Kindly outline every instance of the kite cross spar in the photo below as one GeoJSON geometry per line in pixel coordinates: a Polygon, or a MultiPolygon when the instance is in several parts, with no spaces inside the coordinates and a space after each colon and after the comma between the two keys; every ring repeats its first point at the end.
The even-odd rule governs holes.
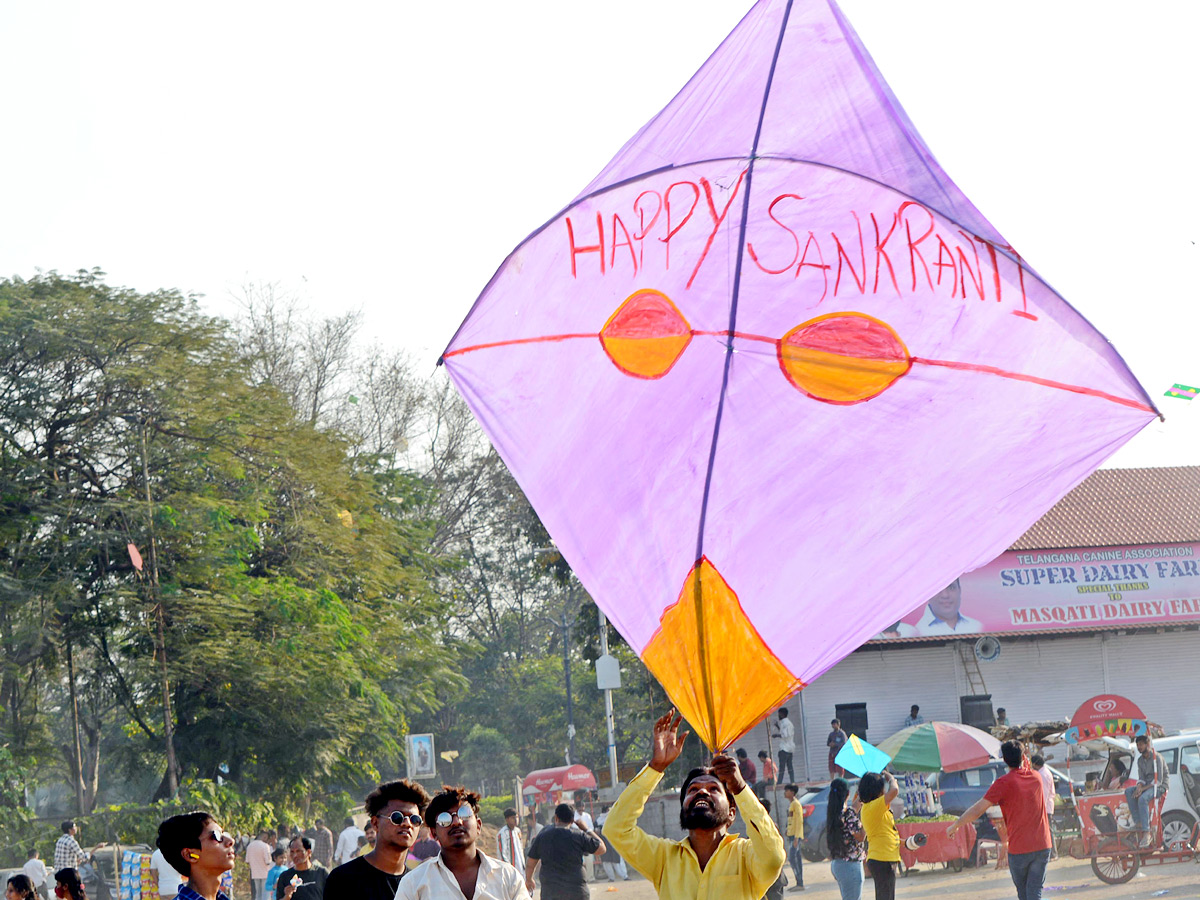
{"type": "Polygon", "coordinates": [[[509,254],[443,353],[442,362],[579,578],[710,749],[724,748],[777,705],[961,574],[988,562],[1158,413],[1111,344],[1046,284],[949,179],[920,138],[846,19],[831,0],[760,0],[673,100],[632,138],[578,196],[509,254]]]}

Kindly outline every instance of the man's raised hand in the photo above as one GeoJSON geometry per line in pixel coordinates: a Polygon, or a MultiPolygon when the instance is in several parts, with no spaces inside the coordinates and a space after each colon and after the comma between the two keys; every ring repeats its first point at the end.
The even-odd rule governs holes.
{"type": "Polygon", "coordinates": [[[718,754],[713,757],[710,763],[713,773],[729,791],[733,795],[740,793],[747,786],[742,776],[736,760],[724,754],[718,754]]]}
{"type": "Polygon", "coordinates": [[[682,716],[677,714],[673,707],[669,712],[656,721],[653,729],[652,746],[652,757],[649,766],[661,773],[680,756],[685,740],[690,732],[679,733],[678,729],[682,721],[682,716]]]}

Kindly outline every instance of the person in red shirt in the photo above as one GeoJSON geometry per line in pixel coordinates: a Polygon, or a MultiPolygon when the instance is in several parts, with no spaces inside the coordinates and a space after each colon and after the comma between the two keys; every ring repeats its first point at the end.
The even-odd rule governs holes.
{"type": "Polygon", "coordinates": [[[761,768],[761,780],[751,783],[755,794],[761,799],[765,798],[767,788],[775,786],[777,778],[777,771],[774,763],[765,751],[759,751],[758,756],[761,768]]]}
{"type": "Polygon", "coordinates": [[[1044,789],[1041,778],[1032,771],[1021,744],[1010,740],[1001,744],[1001,753],[1010,771],[994,782],[984,796],[949,826],[948,835],[952,837],[962,825],[973,822],[992,805],[999,805],[1008,831],[1009,869],[1020,900],[1041,900],[1046,869],[1052,843],[1046,812],[1044,789]]]}
{"type": "Polygon", "coordinates": [[[746,749],[738,748],[736,751],[737,765],[744,781],[749,785],[753,786],[758,780],[758,775],[757,768],[754,762],[749,759],[746,749]]]}

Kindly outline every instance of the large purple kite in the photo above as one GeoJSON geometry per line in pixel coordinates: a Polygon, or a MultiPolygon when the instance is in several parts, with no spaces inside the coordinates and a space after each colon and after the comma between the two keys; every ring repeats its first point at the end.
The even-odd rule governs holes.
{"type": "Polygon", "coordinates": [[[442,357],[448,371],[589,593],[641,656],[709,747],[724,747],[782,701],[965,571],[987,563],[1157,414],[1152,403],[1108,341],[1047,285],[946,176],[920,138],[839,9],[829,0],[760,0],[679,94],[633,138],[572,202],[513,251],[484,290],[442,357]]]}

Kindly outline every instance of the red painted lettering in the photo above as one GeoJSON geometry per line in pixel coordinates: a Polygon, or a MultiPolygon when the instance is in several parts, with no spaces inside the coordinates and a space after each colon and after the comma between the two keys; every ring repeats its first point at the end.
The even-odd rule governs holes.
{"type": "Polygon", "coordinates": [[[934,230],[934,217],[930,211],[914,201],[907,201],[898,208],[897,216],[905,221],[906,232],[912,280],[912,291],[916,291],[917,284],[915,262],[919,259],[922,265],[929,289],[933,291],[933,285],[926,262],[922,254],[917,248],[919,244],[930,236],[934,230]],[[906,208],[914,207],[924,212],[928,217],[929,221],[927,230],[914,242],[911,227],[907,219],[904,219],[906,208]]]}
{"type": "Polygon", "coordinates": [[[666,254],[665,268],[669,269],[670,255],[670,242],[673,238],[692,216],[700,196],[700,188],[695,183],[688,181],[674,183],[667,188],[664,197],[664,204],[667,215],[667,234],[665,238],[658,238],[667,245],[666,254]],[[672,228],[672,215],[671,194],[674,189],[683,186],[691,187],[693,194],[692,202],[687,213],[679,224],[672,228]]]}
{"type": "Polygon", "coordinates": [[[941,285],[944,269],[949,268],[954,278],[950,297],[956,295],[958,283],[958,271],[954,259],[953,252],[939,234],[937,238],[938,244],[938,254],[935,266],[938,270],[937,285],[941,285]]]}
{"type": "Polygon", "coordinates": [[[978,250],[968,234],[959,229],[959,234],[965,238],[973,250],[976,268],[972,271],[960,245],[957,252],[961,269],[960,280],[963,299],[966,299],[966,280],[969,275],[978,295],[979,301],[984,299],[983,279],[978,254],[978,250]]]}
{"type": "Polygon", "coordinates": [[[642,192],[634,201],[633,208],[639,219],[640,232],[635,234],[634,238],[639,244],[638,262],[639,266],[644,265],[644,238],[654,226],[660,216],[663,205],[662,196],[656,191],[648,190],[642,192]],[[643,198],[648,196],[652,195],[656,201],[656,208],[648,226],[645,220],[645,211],[641,206],[643,198]]]}
{"type": "Polygon", "coordinates": [[[708,210],[713,221],[713,227],[688,281],[686,287],[690,289],[709,251],[717,233],[727,214],[729,209],[737,195],[747,170],[743,169],[740,174],[719,217],[713,201],[712,188],[708,180],[702,177],[700,181],[703,188],[708,210]]]}
{"type": "Polygon", "coordinates": [[[616,251],[619,246],[627,246],[629,251],[635,275],[638,269],[638,259],[634,251],[633,242],[623,222],[618,214],[614,213],[612,219],[612,234],[613,240],[610,251],[610,268],[615,269],[616,265],[616,251]],[[618,227],[624,236],[624,241],[618,240],[618,227]]]}
{"type": "Polygon", "coordinates": [[[998,267],[998,263],[996,249],[989,241],[976,235],[974,239],[984,245],[988,252],[993,272],[993,280],[996,297],[996,302],[1001,302],[1002,298],[1002,285],[998,267]]]}
{"type": "Polygon", "coordinates": [[[800,253],[800,247],[798,237],[795,232],[775,216],[774,211],[777,204],[786,199],[804,200],[802,196],[795,194],[784,194],[775,198],[768,207],[768,217],[786,231],[791,237],[794,243],[794,251],[791,260],[780,269],[771,269],[762,265],[752,243],[747,242],[747,250],[753,262],[765,273],[774,275],[781,274],[795,265],[800,253]]]}
{"type": "Polygon", "coordinates": [[[806,266],[821,270],[823,278],[823,292],[818,304],[824,300],[828,291],[828,274],[831,266],[824,263],[823,254],[819,242],[815,237],[814,233],[810,231],[795,275],[798,279],[802,271],[806,266]],[[813,263],[807,262],[807,256],[810,246],[815,246],[819,263],[813,263]]]}
{"type": "Polygon", "coordinates": [[[865,293],[866,274],[865,261],[865,248],[863,242],[861,223],[856,212],[850,211],[858,227],[862,273],[861,279],[855,270],[844,249],[836,233],[831,233],[837,247],[838,263],[838,271],[835,283],[835,296],[837,296],[840,284],[843,259],[850,271],[861,294],[865,293]]]}
{"type": "Polygon", "coordinates": [[[873,293],[878,293],[879,277],[881,266],[881,260],[886,263],[890,279],[898,297],[900,293],[891,261],[885,249],[888,241],[894,232],[900,218],[894,214],[892,226],[881,241],[879,227],[875,215],[871,212],[871,217],[875,233],[875,248],[876,252],[875,265],[875,276],[873,288],[873,293]]]}
{"type": "Polygon", "coordinates": [[[1014,309],[1013,314],[1033,321],[1037,321],[1038,317],[1034,314],[1029,313],[1027,307],[1027,301],[1024,282],[1023,257],[1010,245],[1005,244],[1005,249],[1011,252],[1016,261],[1019,275],[1019,281],[1022,297],[1022,309],[1018,311],[1014,309]]]}
{"type": "Polygon", "coordinates": [[[604,234],[602,213],[596,212],[596,222],[599,236],[597,244],[584,246],[576,246],[574,228],[570,216],[566,217],[566,222],[570,247],[572,276],[577,278],[576,257],[581,253],[598,253],[599,257],[601,274],[605,274],[604,234]]]}

